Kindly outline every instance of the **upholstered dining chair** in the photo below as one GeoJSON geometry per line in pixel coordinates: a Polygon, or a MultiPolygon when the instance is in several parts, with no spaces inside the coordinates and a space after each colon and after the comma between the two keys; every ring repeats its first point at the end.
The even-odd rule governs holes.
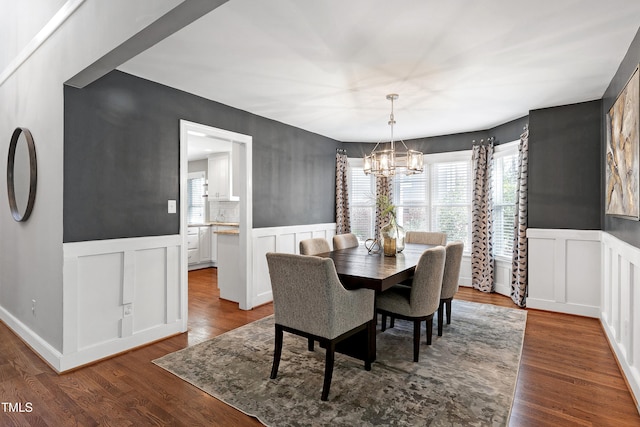
{"type": "Polygon", "coordinates": [[[426,321],[427,345],[431,345],[433,317],[439,306],[445,262],[445,247],[439,246],[424,251],[417,264],[411,286],[394,286],[376,296],[376,311],[382,315],[381,331],[386,330],[386,316],[413,321],[413,362],[418,362],[419,356],[421,322],[426,321]]]}
{"type": "Polygon", "coordinates": [[[331,251],[329,243],[326,239],[322,238],[311,238],[309,239],[301,240],[299,244],[299,250],[301,255],[314,255],[331,251]]]}
{"type": "MultiPolygon", "coordinates": [[[[321,400],[328,400],[333,370],[336,344],[358,332],[367,329],[369,336],[375,336],[374,307],[375,291],[367,289],[346,290],[340,282],[333,262],[330,258],[279,253],[266,253],[272,288],[275,322],[275,345],[273,363],[270,378],[275,379],[277,375],[282,352],[284,331],[318,341],[326,349],[324,379],[321,400]]],[[[365,370],[371,370],[371,361],[365,361],[365,370]]]]}
{"type": "Polygon", "coordinates": [[[446,312],[447,324],[451,324],[451,310],[452,300],[456,292],[458,291],[461,262],[464,246],[463,241],[455,241],[447,244],[445,248],[446,254],[439,308],[438,309],[438,336],[442,336],[443,331],[444,309],[446,306],[446,312]]]}
{"type": "Polygon", "coordinates": [[[359,242],[356,235],[352,233],[347,233],[345,234],[339,234],[333,236],[333,244],[334,250],[345,249],[359,246],[359,242]]]}
{"type": "Polygon", "coordinates": [[[427,244],[432,245],[446,245],[447,236],[445,232],[441,232],[411,231],[406,232],[405,241],[407,243],[427,244]]]}

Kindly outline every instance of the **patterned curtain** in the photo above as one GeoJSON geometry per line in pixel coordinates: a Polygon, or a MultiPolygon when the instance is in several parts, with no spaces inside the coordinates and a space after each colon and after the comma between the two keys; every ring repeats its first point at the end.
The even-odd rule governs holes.
{"type": "Polygon", "coordinates": [[[528,164],[528,130],[526,127],[524,132],[521,136],[519,147],[518,170],[517,195],[514,233],[513,250],[511,292],[511,298],[519,307],[526,307],[527,285],[527,242],[526,237],[528,208],[527,208],[528,164]]]}
{"type": "Polygon", "coordinates": [[[345,151],[338,149],[336,153],[336,226],[336,234],[343,234],[351,232],[348,189],[348,174],[347,170],[348,162],[348,158],[345,151]]]}
{"type": "MultiPolygon", "coordinates": [[[[392,193],[392,177],[386,177],[376,176],[376,202],[378,197],[382,196],[386,196],[390,201],[393,200],[392,193]]],[[[377,204],[376,205],[376,214],[375,223],[374,238],[380,242],[381,241],[380,234],[380,228],[388,222],[390,218],[382,217],[381,212],[377,204]]]]}
{"type": "Polygon", "coordinates": [[[472,287],[483,292],[493,292],[494,285],[493,229],[492,210],[492,181],[491,177],[493,164],[493,146],[492,142],[486,145],[474,145],[472,153],[473,173],[472,224],[472,287]]]}

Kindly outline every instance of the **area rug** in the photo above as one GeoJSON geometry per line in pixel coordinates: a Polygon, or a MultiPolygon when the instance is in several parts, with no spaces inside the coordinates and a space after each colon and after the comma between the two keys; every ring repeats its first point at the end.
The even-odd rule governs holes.
{"type": "Polygon", "coordinates": [[[370,371],[364,371],[364,363],[337,353],[328,402],[320,401],[323,378],[325,351],[317,346],[314,352],[307,351],[307,340],[285,332],[282,356],[277,379],[269,379],[273,355],[274,337],[273,315],[204,342],[167,355],[153,362],[216,398],[269,426],[385,426],[389,425],[420,426],[506,426],[508,422],[514,395],[526,321],[526,311],[453,300],[452,323],[444,326],[444,335],[438,338],[436,320],[432,345],[427,347],[424,329],[419,363],[412,362],[412,323],[396,320],[395,327],[384,332],[377,331],[377,358],[370,371]]]}

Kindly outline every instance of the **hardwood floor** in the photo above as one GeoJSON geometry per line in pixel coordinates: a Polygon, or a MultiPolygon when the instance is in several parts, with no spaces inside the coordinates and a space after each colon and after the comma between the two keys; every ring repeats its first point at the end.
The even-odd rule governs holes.
{"type": "MultiPolygon", "coordinates": [[[[4,325],[0,323],[0,401],[2,405],[0,426],[64,426],[78,425],[139,426],[156,425],[249,426],[261,424],[159,368],[150,362],[166,354],[207,339],[272,313],[272,305],[268,304],[249,311],[239,311],[236,304],[218,299],[215,268],[189,272],[189,332],[126,353],[67,374],[57,375],[4,325]]],[[[521,364],[510,426],[640,426],[640,417],[609,347],[598,320],[529,309],[521,364]]],[[[494,294],[489,295],[462,287],[456,298],[471,301],[514,307],[509,298],[494,294]]]]}

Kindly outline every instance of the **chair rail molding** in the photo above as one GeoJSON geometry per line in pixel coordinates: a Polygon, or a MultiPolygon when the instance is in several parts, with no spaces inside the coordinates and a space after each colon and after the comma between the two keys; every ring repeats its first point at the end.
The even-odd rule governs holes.
{"type": "Polygon", "coordinates": [[[539,309],[598,318],[600,317],[601,292],[601,230],[538,229],[531,229],[527,229],[528,248],[528,294],[526,302],[528,308],[539,309]]]}
{"type": "Polygon", "coordinates": [[[637,403],[640,397],[640,316],[636,313],[640,305],[640,249],[620,240],[614,236],[605,232],[602,237],[602,263],[603,267],[602,282],[602,300],[601,323],[629,386],[637,403]]]}
{"type": "Polygon", "coordinates": [[[273,301],[271,286],[266,258],[266,252],[277,252],[299,254],[299,242],[304,239],[315,238],[324,238],[328,240],[331,246],[332,239],[336,232],[336,223],[315,224],[261,228],[252,229],[253,249],[253,291],[251,297],[253,307],[273,301]]]}

